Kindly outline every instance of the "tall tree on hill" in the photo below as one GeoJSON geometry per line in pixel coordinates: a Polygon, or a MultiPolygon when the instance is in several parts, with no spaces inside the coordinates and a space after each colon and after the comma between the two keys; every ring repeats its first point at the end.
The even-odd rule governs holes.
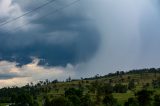
{"type": "Polygon", "coordinates": [[[118,71],[116,71],[117,78],[118,77],[119,77],[120,72],[118,71]]]}

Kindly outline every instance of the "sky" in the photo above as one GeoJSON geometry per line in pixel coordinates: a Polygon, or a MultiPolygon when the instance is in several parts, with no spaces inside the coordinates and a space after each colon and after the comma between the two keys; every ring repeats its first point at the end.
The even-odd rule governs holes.
{"type": "Polygon", "coordinates": [[[37,0],[0,0],[0,87],[11,86],[21,86],[27,83],[47,79],[52,80],[56,79],[60,80],[64,80],[69,77],[74,78],[89,77],[98,74],[103,75],[117,71],[125,71],[142,68],[160,67],[159,62],[160,64],[160,41],[160,29],[159,31],[160,23],[160,15],[159,0],[83,0],[56,0],[52,2],[49,0],[40,0],[38,3],[37,0]],[[49,3],[41,8],[34,11],[38,7],[43,5],[49,3]]]}

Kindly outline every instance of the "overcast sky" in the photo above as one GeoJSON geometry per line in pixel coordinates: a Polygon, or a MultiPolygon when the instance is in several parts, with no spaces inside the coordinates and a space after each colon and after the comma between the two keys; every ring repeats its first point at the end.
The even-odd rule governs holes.
{"type": "Polygon", "coordinates": [[[50,1],[48,0],[25,0],[0,0],[0,83],[1,87],[6,86],[11,86],[16,85],[20,86],[32,81],[34,82],[47,79],[53,80],[54,79],[64,80],[68,77],[76,78],[92,76],[99,74],[103,75],[108,73],[122,70],[127,71],[133,69],[156,67],[160,67],[160,48],[160,35],[160,15],[159,0],[86,0],[82,0],[75,2],[77,0],[55,0],[42,8],[23,16],[21,15],[25,14],[50,1]],[[22,17],[15,20],[14,19],[20,16],[22,17]]]}

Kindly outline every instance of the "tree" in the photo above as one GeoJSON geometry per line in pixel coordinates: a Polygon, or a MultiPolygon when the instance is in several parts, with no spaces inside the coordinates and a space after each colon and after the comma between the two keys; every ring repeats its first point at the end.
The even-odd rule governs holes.
{"type": "Polygon", "coordinates": [[[55,99],[51,100],[50,105],[47,106],[73,106],[71,102],[67,99],[64,97],[56,97],[58,98],[53,98],[55,99]]]}
{"type": "Polygon", "coordinates": [[[50,82],[47,78],[45,81],[45,82],[47,86],[50,82]]]}
{"type": "Polygon", "coordinates": [[[138,106],[138,103],[136,99],[134,98],[129,98],[127,102],[125,102],[124,106],[138,106]]]}
{"type": "Polygon", "coordinates": [[[152,84],[153,88],[159,88],[160,86],[160,79],[159,78],[156,80],[152,80],[152,84]]]}
{"type": "Polygon", "coordinates": [[[83,93],[81,89],[69,88],[69,89],[65,91],[65,97],[69,99],[68,100],[74,105],[72,106],[94,106],[94,105],[89,95],[84,95],[83,97],[83,93]]]}
{"type": "MultiPolygon", "coordinates": [[[[29,106],[27,105],[32,106],[34,105],[33,95],[32,97],[31,95],[24,93],[23,93],[19,95],[14,99],[13,100],[14,97],[11,98],[12,102],[15,103],[15,106],[29,106]]],[[[13,104],[12,106],[14,106],[13,104]]]]}
{"type": "Polygon", "coordinates": [[[51,82],[54,84],[58,83],[58,80],[56,79],[51,82]]]}
{"type": "Polygon", "coordinates": [[[151,70],[149,71],[154,73],[154,76],[156,79],[157,75],[157,69],[153,68],[148,69],[151,70]]]}
{"type": "Polygon", "coordinates": [[[154,101],[153,106],[160,106],[160,95],[155,95],[154,97],[154,101]]]}
{"type": "Polygon", "coordinates": [[[97,80],[96,80],[90,84],[89,89],[89,90],[95,94],[96,94],[97,89],[100,87],[100,82],[97,80]]]}
{"type": "MultiPolygon", "coordinates": [[[[67,96],[68,100],[74,105],[72,106],[80,106],[81,102],[81,97],[79,97],[76,95],[71,95],[67,96]]],[[[60,105],[59,104],[59,106],[60,106],[60,105]]]]}
{"type": "Polygon", "coordinates": [[[120,84],[116,84],[114,87],[114,91],[117,93],[126,93],[127,91],[127,86],[125,85],[120,84]]]}
{"type": "Polygon", "coordinates": [[[150,91],[144,89],[136,93],[137,98],[139,105],[140,106],[150,106],[151,104],[151,100],[152,100],[151,96],[153,93],[154,92],[150,91]]]}
{"type": "Polygon", "coordinates": [[[119,77],[120,73],[121,72],[117,71],[116,72],[117,77],[119,77]]]}
{"type": "Polygon", "coordinates": [[[87,94],[83,96],[81,100],[81,105],[79,106],[95,106],[95,105],[92,100],[89,94],[87,94]]]}
{"type": "Polygon", "coordinates": [[[128,89],[131,90],[135,88],[135,82],[133,78],[130,82],[129,80],[128,87],[128,89]]]}
{"type": "Polygon", "coordinates": [[[83,91],[78,89],[72,88],[70,88],[66,90],[65,93],[65,97],[73,95],[75,95],[79,97],[82,97],[83,91]]]}
{"type": "Polygon", "coordinates": [[[111,84],[107,83],[108,84],[102,84],[98,85],[97,89],[97,93],[100,95],[104,95],[113,93],[113,86],[111,84]]]}
{"type": "Polygon", "coordinates": [[[71,77],[69,76],[66,80],[66,82],[71,82],[71,77]]]}
{"type": "Polygon", "coordinates": [[[50,101],[48,97],[44,97],[44,100],[42,101],[43,103],[42,102],[43,106],[50,106],[51,105],[50,101]]]}
{"type": "Polygon", "coordinates": [[[18,95],[15,94],[17,93],[12,93],[11,97],[11,101],[12,103],[16,103],[18,99],[18,95]]]}
{"type": "Polygon", "coordinates": [[[105,106],[117,106],[118,104],[116,99],[112,97],[114,96],[111,94],[107,95],[106,95],[103,100],[103,102],[105,106]]]}
{"type": "Polygon", "coordinates": [[[85,85],[81,83],[83,82],[78,82],[78,88],[83,91],[84,90],[84,86],[82,85],[85,85]]]}
{"type": "Polygon", "coordinates": [[[113,80],[111,79],[109,79],[109,84],[113,83],[113,80]]]}

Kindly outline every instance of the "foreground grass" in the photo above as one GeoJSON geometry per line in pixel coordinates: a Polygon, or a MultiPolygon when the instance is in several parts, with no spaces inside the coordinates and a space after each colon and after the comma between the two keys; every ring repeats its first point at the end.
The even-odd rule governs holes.
{"type": "Polygon", "coordinates": [[[7,103],[0,103],[0,106],[7,106],[9,104],[7,103]]]}

